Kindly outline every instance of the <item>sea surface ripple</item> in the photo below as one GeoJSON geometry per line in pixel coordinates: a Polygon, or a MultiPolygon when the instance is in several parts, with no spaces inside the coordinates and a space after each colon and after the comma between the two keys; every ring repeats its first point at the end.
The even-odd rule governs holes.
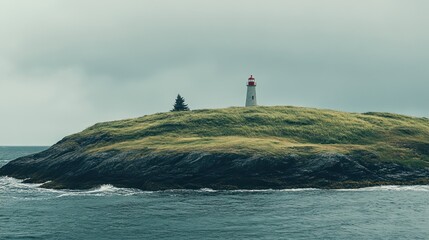
{"type": "MultiPolygon", "coordinates": [[[[429,186],[385,186],[355,189],[327,190],[311,189],[259,190],[245,190],[219,191],[210,189],[190,190],[147,191],[119,188],[109,185],[104,185],[88,190],[55,190],[40,188],[40,184],[26,184],[19,180],[8,177],[0,177],[0,239],[350,239],[429,239],[429,186]]],[[[15,158],[46,149],[42,147],[0,147],[0,167],[15,158]]]]}

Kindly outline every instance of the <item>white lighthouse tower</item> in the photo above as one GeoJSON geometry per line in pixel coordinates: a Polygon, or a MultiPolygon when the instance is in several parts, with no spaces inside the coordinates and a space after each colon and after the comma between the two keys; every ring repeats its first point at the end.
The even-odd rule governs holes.
{"type": "Polygon", "coordinates": [[[256,83],[255,79],[252,74],[248,79],[247,88],[247,90],[246,105],[244,106],[248,107],[253,106],[257,106],[256,93],[256,83]]]}

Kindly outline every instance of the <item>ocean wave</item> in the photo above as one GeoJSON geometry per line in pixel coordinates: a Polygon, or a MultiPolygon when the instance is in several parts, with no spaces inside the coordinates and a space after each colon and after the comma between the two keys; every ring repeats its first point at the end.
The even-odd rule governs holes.
{"type": "Polygon", "coordinates": [[[247,189],[225,190],[216,190],[209,188],[204,188],[192,190],[193,189],[176,189],[155,191],[161,193],[266,193],[289,192],[303,192],[322,191],[327,192],[331,191],[335,192],[339,191],[346,192],[357,192],[380,191],[408,191],[429,192],[429,185],[415,185],[411,186],[393,185],[386,185],[384,186],[378,186],[361,188],[353,189],[330,189],[308,188],[302,188],[280,189],[247,189]]]}
{"type": "Polygon", "coordinates": [[[265,193],[288,192],[299,192],[322,191],[410,191],[429,192],[429,186],[427,185],[404,186],[394,185],[379,186],[362,188],[354,189],[340,189],[330,190],[314,188],[302,188],[280,189],[247,189],[225,190],[217,190],[209,188],[193,189],[176,189],[153,191],[145,191],[137,189],[127,188],[117,188],[110,184],[106,184],[93,189],[87,190],[64,190],[65,192],[59,196],[70,196],[81,195],[96,196],[119,195],[124,195],[124,196],[140,194],[145,193],[265,193]]]}
{"type": "Polygon", "coordinates": [[[0,190],[13,189],[23,189],[21,190],[30,189],[35,189],[41,186],[42,184],[23,183],[24,180],[17,179],[10,177],[0,177],[0,190]]]}
{"type": "Polygon", "coordinates": [[[199,189],[177,189],[159,190],[154,192],[161,193],[214,193],[222,191],[223,190],[216,190],[209,188],[203,188],[199,189]]]}
{"type": "Polygon", "coordinates": [[[322,189],[312,188],[306,188],[284,189],[247,189],[225,190],[216,190],[209,188],[202,188],[200,189],[177,189],[163,190],[157,191],[155,192],[164,193],[260,193],[281,192],[294,192],[313,191],[319,191],[322,189]]]}
{"type": "Polygon", "coordinates": [[[43,184],[23,183],[24,180],[21,180],[9,177],[0,177],[0,192],[8,193],[5,197],[14,199],[27,201],[30,200],[46,200],[52,198],[51,194],[59,191],[54,190],[41,188],[39,187],[43,184]]]}
{"type": "Polygon", "coordinates": [[[257,189],[253,190],[249,189],[237,190],[229,190],[232,192],[242,192],[246,193],[247,192],[267,192],[295,192],[312,191],[320,191],[320,189],[314,188],[293,188],[289,189],[257,189]]]}
{"type": "Polygon", "coordinates": [[[405,186],[397,185],[387,185],[383,186],[379,186],[369,187],[354,189],[338,189],[334,191],[352,191],[356,192],[356,191],[360,192],[379,191],[410,191],[425,192],[429,192],[429,185],[403,185],[405,186]]]}
{"type": "Polygon", "coordinates": [[[141,194],[162,193],[184,194],[191,193],[201,193],[205,194],[222,193],[230,194],[241,193],[265,193],[288,192],[324,191],[360,192],[389,191],[408,191],[429,192],[429,185],[400,186],[396,185],[391,185],[370,187],[354,189],[345,189],[325,190],[314,188],[278,189],[248,189],[226,190],[217,190],[209,188],[203,188],[194,190],[188,189],[176,189],[156,191],[146,191],[130,188],[119,188],[109,184],[102,185],[93,189],[83,190],[60,190],[41,188],[42,183],[35,184],[33,183],[23,183],[24,180],[21,180],[10,177],[0,177],[0,191],[11,193],[13,198],[26,199],[37,199],[56,198],[80,196],[131,196],[141,194]]]}
{"type": "Polygon", "coordinates": [[[108,184],[99,186],[99,187],[87,190],[60,190],[43,188],[39,187],[44,183],[33,184],[35,183],[23,183],[24,180],[20,179],[16,179],[11,177],[0,177],[0,192],[8,192],[11,197],[16,199],[27,200],[43,200],[51,198],[67,197],[72,196],[115,196],[113,195],[122,196],[128,196],[132,195],[141,194],[154,193],[151,191],[144,191],[136,189],[128,188],[118,188],[108,184]]]}
{"type": "Polygon", "coordinates": [[[129,196],[139,194],[146,194],[153,193],[153,191],[145,191],[137,189],[129,188],[119,188],[109,184],[105,184],[95,188],[87,190],[63,190],[63,193],[57,196],[58,197],[79,196],[129,196]]]}

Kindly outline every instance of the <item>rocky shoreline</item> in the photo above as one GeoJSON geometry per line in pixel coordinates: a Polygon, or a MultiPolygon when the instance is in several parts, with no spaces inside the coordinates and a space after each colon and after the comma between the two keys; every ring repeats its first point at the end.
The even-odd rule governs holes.
{"type": "Polygon", "coordinates": [[[242,189],[332,188],[355,188],[382,185],[420,185],[429,183],[429,169],[408,167],[394,163],[358,160],[351,156],[335,153],[328,153],[305,157],[294,155],[288,155],[281,158],[271,158],[256,156],[247,156],[236,154],[213,154],[197,152],[175,154],[169,153],[164,155],[156,154],[142,154],[138,151],[124,152],[112,151],[92,154],[76,151],[60,151],[56,145],[46,151],[17,159],[0,168],[0,175],[23,179],[28,183],[45,183],[41,187],[59,189],[86,189],[96,187],[103,184],[110,184],[117,187],[137,188],[144,190],[188,189],[209,188],[219,190],[242,189]]]}

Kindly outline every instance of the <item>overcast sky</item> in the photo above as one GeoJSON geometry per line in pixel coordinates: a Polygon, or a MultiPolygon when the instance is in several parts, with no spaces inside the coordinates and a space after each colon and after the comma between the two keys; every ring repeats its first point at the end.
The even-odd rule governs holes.
{"type": "Polygon", "coordinates": [[[177,92],[184,96],[192,109],[244,106],[247,76],[253,74],[257,80],[258,104],[263,105],[292,105],[324,108],[355,112],[379,111],[400,113],[418,116],[429,116],[429,1],[425,0],[259,0],[155,0],[151,1],[139,0],[1,0],[0,6],[0,145],[49,145],[72,133],[80,131],[96,122],[121,119],[170,110],[177,92]]]}

